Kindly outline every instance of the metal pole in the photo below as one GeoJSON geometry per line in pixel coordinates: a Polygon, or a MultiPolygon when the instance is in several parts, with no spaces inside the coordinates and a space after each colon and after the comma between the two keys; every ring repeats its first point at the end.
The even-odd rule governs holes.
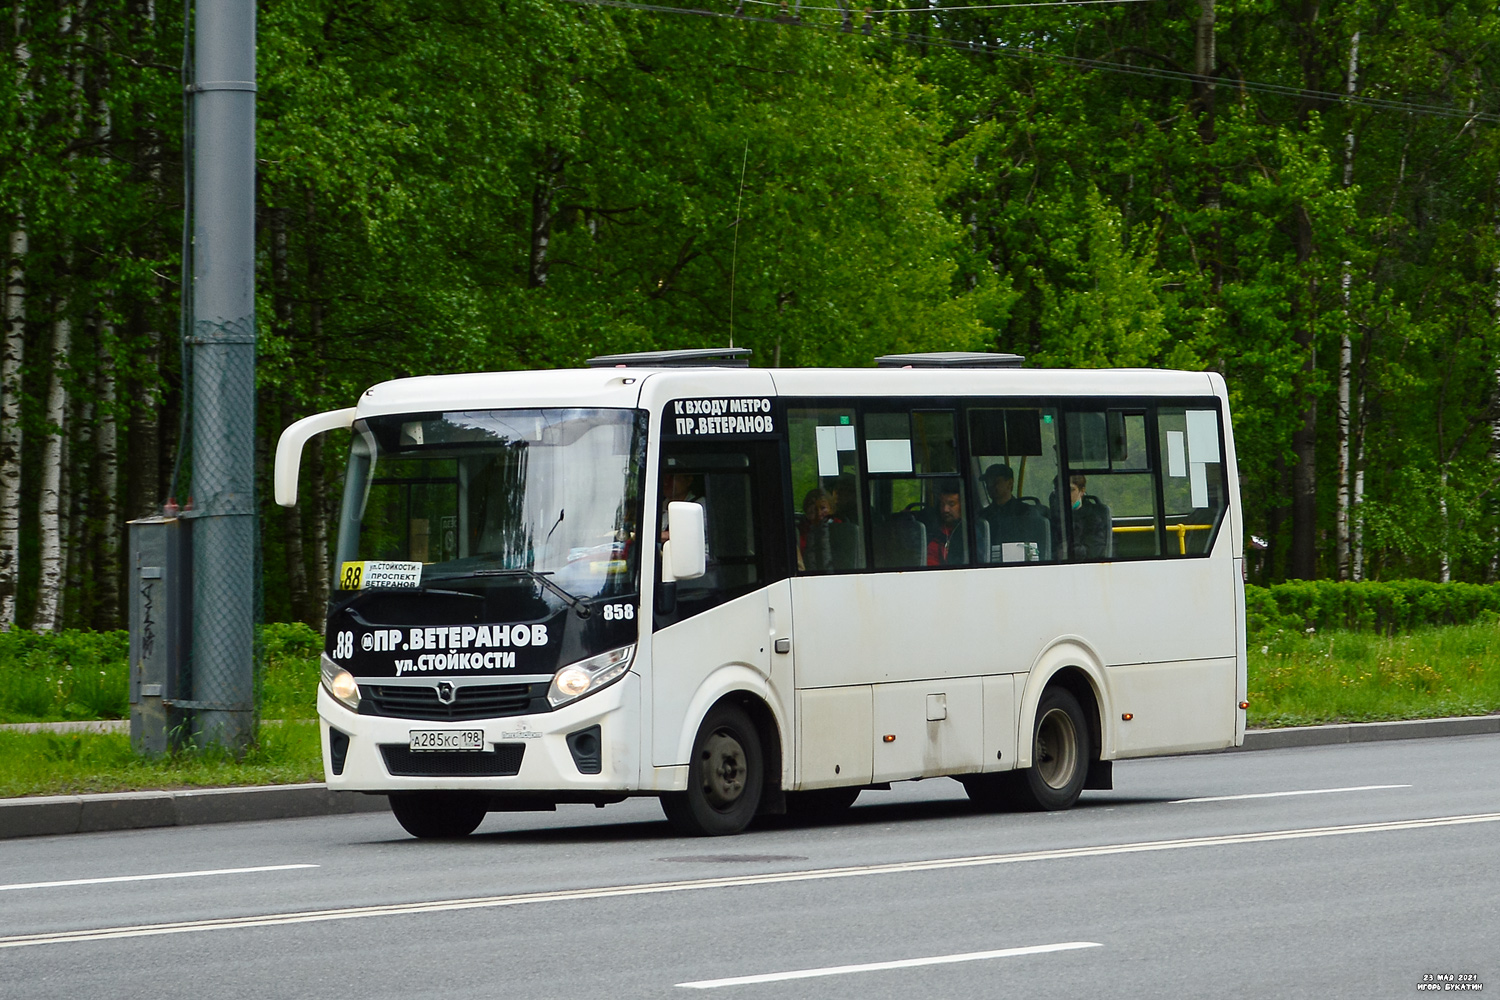
{"type": "Polygon", "coordinates": [[[253,727],[255,555],[254,454],[254,354],[255,0],[197,0],[195,34],[193,199],[192,466],[194,596],[191,701],[200,741],[238,749],[249,743],[253,727]]]}

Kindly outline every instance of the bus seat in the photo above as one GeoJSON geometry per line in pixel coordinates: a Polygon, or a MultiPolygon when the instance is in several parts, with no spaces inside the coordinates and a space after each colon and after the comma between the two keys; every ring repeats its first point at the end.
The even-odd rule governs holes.
{"type": "Polygon", "coordinates": [[[876,526],[874,542],[876,568],[925,566],[926,562],[927,533],[924,525],[913,516],[898,516],[876,526]]]}
{"type": "Polygon", "coordinates": [[[828,535],[831,552],[832,566],[833,570],[863,569],[861,533],[857,524],[840,521],[829,524],[828,535]]]}
{"type": "Polygon", "coordinates": [[[982,517],[975,520],[977,551],[977,557],[975,561],[979,563],[988,563],[992,561],[991,557],[990,527],[987,520],[982,517]]]}

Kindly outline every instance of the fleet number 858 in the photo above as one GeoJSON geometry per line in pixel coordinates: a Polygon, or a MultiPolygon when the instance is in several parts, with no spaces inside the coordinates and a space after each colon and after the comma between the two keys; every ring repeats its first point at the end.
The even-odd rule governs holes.
{"type": "Polygon", "coordinates": [[[633,620],[635,616],[635,606],[628,603],[605,604],[603,611],[603,616],[606,621],[621,620],[633,620]]]}

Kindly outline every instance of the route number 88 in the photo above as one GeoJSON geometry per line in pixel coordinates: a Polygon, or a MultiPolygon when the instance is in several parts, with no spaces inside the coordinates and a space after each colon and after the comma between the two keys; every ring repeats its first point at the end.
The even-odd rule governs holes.
{"type": "Polygon", "coordinates": [[[352,656],[354,644],[353,632],[347,631],[341,631],[336,635],[335,648],[333,658],[339,660],[347,659],[352,656]]]}
{"type": "Polygon", "coordinates": [[[359,590],[362,576],[362,563],[346,563],[341,574],[339,590],[359,590]]]}

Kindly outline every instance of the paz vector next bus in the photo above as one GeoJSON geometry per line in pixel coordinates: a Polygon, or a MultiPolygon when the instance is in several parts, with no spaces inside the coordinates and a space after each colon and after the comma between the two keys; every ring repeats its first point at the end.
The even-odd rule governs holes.
{"type": "Polygon", "coordinates": [[[294,505],[300,451],[313,434],[352,429],[318,699],[328,786],[387,795],[398,821],[416,837],[468,835],[488,812],[658,796],[676,828],[698,834],[735,834],[761,813],[834,812],[892,781],[950,775],[980,804],[1067,809],[1085,788],[1110,788],[1113,760],[1232,746],[1243,741],[1246,677],[1241,518],[1226,386],[1216,373],[1143,370],[1027,370],[1014,355],[950,353],[883,357],[872,369],[749,369],[743,348],[596,357],[587,369],[421,377],[377,384],[348,409],[307,417],[284,431],[276,459],[276,501],[294,505]]]}

